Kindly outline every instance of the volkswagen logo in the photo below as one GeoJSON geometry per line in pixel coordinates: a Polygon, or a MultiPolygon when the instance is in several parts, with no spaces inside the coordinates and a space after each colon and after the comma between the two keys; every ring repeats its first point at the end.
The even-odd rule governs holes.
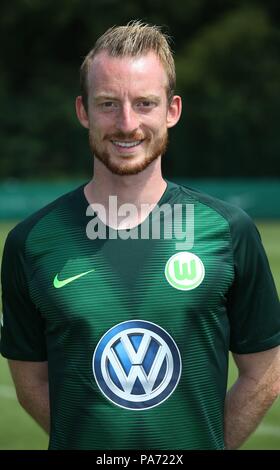
{"type": "Polygon", "coordinates": [[[181,373],[181,360],[180,353],[176,344],[170,335],[162,328],[151,322],[139,320],[132,320],[117,324],[105,333],[98,343],[93,355],[92,366],[95,379],[99,388],[108,400],[121,407],[132,410],[145,410],[159,405],[173,393],[180,379],[181,373]]]}

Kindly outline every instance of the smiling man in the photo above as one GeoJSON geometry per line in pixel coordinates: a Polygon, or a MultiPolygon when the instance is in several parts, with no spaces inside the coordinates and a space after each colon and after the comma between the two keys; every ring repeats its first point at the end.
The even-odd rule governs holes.
{"type": "Polygon", "coordinates": [[[83,62],[81,69],[81,95],[75,100],[78,120],[88,131],[94,166],[94,178],[74,191],[65,195],[21,223],[10,233],[6,242],[2,265],[3,317],[0,352],[8,359],[20,403],[50,435],[50,449],[234,449],[239,447],[254,430],[280,391],[280,323],[279,302],[265,253],[258,233],[250,218],[239,209],[209,196],[164,180],[161,171],[161,159],[166,149],[169,129],[178,122],[181,112],[181,98],[175,94],[175,67],[167,37],[155,26],[133,22],[109,30],[98,40],[83,62]],[[192,241],[188,240],[188,249],[177,250],[176,235],[180,223],[192,228],[192,241]],[[228,351],[232,351],[239,373],[237,381],[227,394],[228,351]],[[105,227],[105,237],[90,236],[89,215],[105,227]],[[117,214],[126,215],[127,204],[135,209],[124,221],[117,214]],[[150,221],[145,237],[134,236],[150,221]],[[112,196],[116,198],[116,211],[109,210],[112,196]],[[184,217],[176,218],[182,207],[188,207],[184,217]]]}
{"type": "Polygon", "coordinates": [[[86,114],[81,97],[77,97],[77,113],[82,124],[89,129],[90,144],[93,154],[113,173],[120,175],[129,175],[136,174],[142,171],[161,155],[165,153],[167,142],[167,127],[173,126],[180,117],[181,103],[179,96],[172,97],[172,102],[168,104],[166,95],[167,81],[167,76],[159,60],[155,54],[150,52],[143,56],[137,57],[111,58],[107,52],[101,52],[92,62],[88,78],[90,84],[88,101],[92,104],[86,114]]]}
{"type": "MultiPolygon", "coordinates": [[[[125,27],[110,30],[101,37],[85,59],[81,68],[81,77],[82,95],[76,99],[76,108],[78,117],[82,125],[89,129],[89,141],[94,158],[94,185],[91,181],[84,190],[89,202],[98,202],[108,207],[108,194],[117,195],[119,205],[131,201],[138,207],[142,204],[147,204],[147,211],[142,211],[137,220],[129,220],[129,228],[144,220],[153,206],[159,201],[166,188],[166,183],[161,174],[161,157],[166,151],[168,136],[168,129],[178,122],[181,112],[181,98],[174,94],[175,82],[175,72],[174,61],[167,40],[160,32],[145,25],[141,27],[135,23],[134,27],[130,26],[131,37],[125,27]],[[131,178],[119,178],[119,176],[134,176],[131,178]]],[[[116,221],[111,220],[111,225],[118,225],[116,221]]]]}

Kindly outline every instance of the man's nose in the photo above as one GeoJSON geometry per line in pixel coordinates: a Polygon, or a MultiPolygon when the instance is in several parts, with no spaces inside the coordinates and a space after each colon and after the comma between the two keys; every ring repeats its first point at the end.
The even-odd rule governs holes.
{"type": "Polygon", "coordinates": [[[124,133],[132,133],[132,132],[137,130],[139,126],[139,118],[137,114],[133,108],[130,104],[124,104],[120,109],[120,110],[117,121],[117,126],[118,130],[124,133]]]}

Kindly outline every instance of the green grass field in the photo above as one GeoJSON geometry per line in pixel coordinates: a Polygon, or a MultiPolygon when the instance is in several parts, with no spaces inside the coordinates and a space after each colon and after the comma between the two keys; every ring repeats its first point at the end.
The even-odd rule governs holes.
{"type": "MultiPolygon", "coordinates": [[[[7,366],[6,360],[0,357],[0,449],[46,449],[48,445],[48,439],[46,435],[28,415],[22,410],[17,402],[15,393],[7,366]]],[[[280,450],[280,400],[278,400],[268,412],[260,426],[243,447],[245,449],[269,449],[280,450]]],[[[263,242],[267,252],[279,293],[280,291],[280,249],[279,245],[280,237],[280,222],[270,223],[257,223],[258,227],[262,236],[263,242]]],[[[14,224],[10,222],[6,223],[2,222],[0,225],[0,253],[2,253],[3,244],[7,234],[14,224]]],[[[229,385],[235,380],[236,374],[235,366],[231,363],[229,377],[229,385]]]]}

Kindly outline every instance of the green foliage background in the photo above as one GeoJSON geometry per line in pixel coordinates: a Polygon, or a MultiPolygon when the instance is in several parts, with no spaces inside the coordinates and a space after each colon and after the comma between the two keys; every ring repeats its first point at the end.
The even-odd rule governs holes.
{"type": "Polygon", "coordinates": [[[181,121],[171,133],[170,146],[164,165],[167,176],[274,176],[280,173],[280,161],[278,157],[280,148],[277,113],[280,106],[279,84],[280,66],[278,56],[280,47],[279,18],[279,2],[274,0],[149,0],[47,0],[1,0],[0,29],[1,56],[0,61],[1,136],[0,178],[10,177],[19,178],[63,176],[82,176],[91,172],[91,164],[85,131],[77,123],[74,110],[74,98],[79,92],[79,66],[98,36],[113,24],[123,24],[134,18],[161,25],[172,36],[178,75],[178,91],[184,98],[184,113],[181,121]]]}

